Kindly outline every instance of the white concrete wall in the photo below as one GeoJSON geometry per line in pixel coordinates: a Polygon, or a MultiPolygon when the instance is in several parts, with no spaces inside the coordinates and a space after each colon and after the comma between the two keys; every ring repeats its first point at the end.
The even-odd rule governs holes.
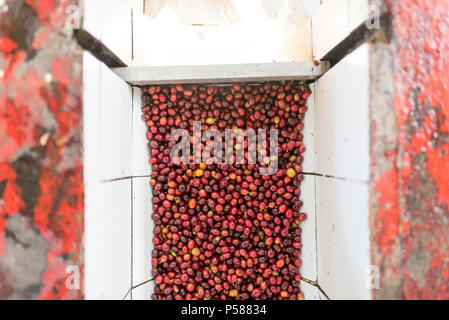
{"type": "Polygon", "coordinates": [[[135,45],[133,65],[187,65],[300,61],[312,59],[311,13],[316,9],[319,0],[197,0],[147,0],[146,15],[135,13],[134,18],[134,41],[135,45]]]}
{"type": "MultiPolygon", "coordinates": [[[[151,279],[151,238],[153,225],[151,218],[151,190],[149,184],[151,169],[148,163],[148,159],[145,123],[141,120],[140,89],[130,87],[88,53],[84,53],[84,152],[86,196],[85,201],[85,293],[87,299],[123,299],[130,288],[151,279]]],[[[150,299],[151,284],[147,284],[133,290],[127,297],[135,299],[150,299]]]]}
{"type": "Polygon", "coordinates": [[[357,27],[368,18],[369,9],[368,0],[322,0],[322,5],[315,13],[312,19],[313,31],[313,55],[316,59],[320,59],[328,52],[353,31],[357,27]]]}
{"type": "MultiPolygon", "coordinates": [[[[84,56],[83,83],[84,140],[85,212],[85,298],[90,299],[130,299],[150,299],[151,284],[146,284],[128,292],[134,286],[151,279],[151,236],[152,232],[151,209],[151,190],[149,184],[151,170],[148,161],[145,123],[141,119],[140,92],[139,88],[132,88],[115,75],[112,71],[86,52],[84,56]]],[[[131,20],[132,1],[109,1],[87,0],[85,4],[85,27],[103,41],[125,61],[129,63],[132,59],[131,20]]]]}
{"type": "MultiPolygon", "coordinates": [[[[306,174],[301,185],[301,195],[300,197],[303,202],[303,206],[301,210],[307,214],[307,218],[302,224],[302,240],[303,246],[301,255],[302,265],[300,270],[302,277],[312,281],[316,281],[318,268],[317,264],[316,219],[316,196],[315,187],[317,178],[313,175],[306,174]]],[[[307,103],[308,109],[304,119],[304,128],[303,132],[304,138],[304,143],[306,150],[304,154],[303,171],[307,173],[315,172],[315,93],[315,84],[311,84],[312,93],[307,103]]],[[[301,289],[307,300],[321,300],[318,288],[305,282],[301,282],[301,289]]]]}
{"type": "MultiPolygon", "coordinates": [[[[151,238],[153,225],[151,219],[151,190],[149,186],[150,167],[147,162],[148,154],[145,125],[140,116],[140,89],[127,86],[106,67],[94,59],[89,53],[84,53],[84,123],[86,206],[85,256],[86,260],[85,285],[87,299],[122,299],[130,288],[151,279],[151,238]]],[[[130,0],[85,0],[84,27],[102,41],[126,63],[132,65],[167,65],[271,61],[279,58],[275,50],[279,50],[287,61],[311,59],[311,35],[310,20],[305,16],[314,9],[310,1],[303,11],[301,1],[277,1],[279,13],[271,18],[267,14],[271,9],[263,8],[251,1],[243,3],[255,5],[256,15],[247,17],[250,8],[239,3],[235,6],[244,18],[236,24],[198,27],[189,24],[181,19],[209,17],[203,13],[211,11],[207,4],[200,10],[181,15],[179,24],[160,16],[154,19],[142,13],[142,1],[130,0]],[[292,29],[296,21],[289,21],[298,11],[305,19],[295,26],[299,29],[289,36],[307,40],[297,42],[292,48],[296,55],[289,55],[279,44],[286,48],[288,38],[274,44],[283,28],[292,29]],[[246,40],[258,26],[263,26],[265,31],[276,32],[269,37],[262,32],[250,41],[246,40]],[[163,42],[174,37],[179,40],[188,39],[188,44],[174,41],[163,42]],[[283,27],[281,20],[288,21],[283,27]]],[[[304,225],[303,273],[310,279],[316,278],[315,222],[313,213],[304,225]]],[[[314,212],[313,193],[308,192],[314,184],[314,178],[305,178],[303,197],[306,212],[314,212]]],[[[152,288],[152,282],[131,290],[126,299],[149,299],[152,288]]],[[[319,298],[317,288],[304,284],[305,298],[319,298]]],[[[313,118],[308,113],[306,130],[312,130],[313,118]]],[[[265,6],[273,5],[273,1],[264,1],[265,6]]],[[[313,164],[313,159],[306,156],[306,162],[313,164]]]]}
{"type": "MultiPolygon", "coordinates": [[[[309,110],[305,119],[304,137],[307,149],[303,166],[306,173],[301,195],[308,218],[303,225],[303,246],[301,274],[307,279],[317,281],[331,299],[370,298],[369,290],[365,286],[369,262],[368,201],[368,55],[366,45],[353,53],[312,86],[313,93],[309,100],[309,110]]],[[[128,86],[86,52],[84,58],[84,124],[86,209],[85,254],[86,262],[85,279],[86,299],[122,299],[130,288],[151,278],[151,191],[148,184],[151,171],[148,161],[145,123],[140,119],[140,90],[128,86]]],[[[177,13],[170,5],[153,18],[142,14],[142,2],[135,0],[85,0],[85,27],[103,41],[129,65],[167,65],[246,62],[268,62],[279,58],[273,48],[279,48],[263,37],[247,46],[241,39],[220,47],[223,41],[242,31],[242,36],[251,33],[251,28],[245,30],[245,23],[213,26],[193,26],[181,19],[203,19],[201,15],[191,14],[179,17],[180,22],[164,28],[164,15],[177,13]],[[175,39],[174,43],[160,42],[164,39],[175,39]],[[188,43],[175,41],[189,38],[188,43]]],[[[335,7],[335,0],[326,0],[313,19],[314,56],[323,55],[346,36],[364,17],[366,0],[337,0],[342,5],[335,7]],[[338,7],[345,8],[342,12],[329,10],[338,7]],[[338,12],[338,18],[331,19],[338,12]]],[[[277,33],[280,29],[278,18],[287,5],[287,1],[262,1],[265,7],[259,7],[259,19],[263,13],[270,18],[260,18],[277,33]]],[[[151,283],[133,289],[126,299],[150,299],[151,283]]],[[[301,286],[307,299],[324,299],[323,294],[315,287],[303,282],[301,286]]],[[[310,4],[303,12],[306,17],[317,8],[310,4]]],[[[305,50],[309,59],[312,55],[311,46],[305,50]]],[[[290,56],[291,60],[307,58],[290,56]]]]}
{"type": "MultiPolygon", "coordinates": [[[[370,261],[369,248],[369,207],[368,203],[369,159],[369,77],[368,46],[364,45],[343,60],[315,83],[314,135],[315,166],[314,171],[316,186],[316,212],[318,284],[331,299],[371,299],[371,294],[367,284],[370,261]]],[[[321,57],[343,39],[366,18],[367,0],[326,0],[313,19],[314,56],[321,57]]]]}
{"type": "Polygon", "coordinates": [[[281,62],[312,60],[312,40],[311,17],[318,7],[321,0],[161,0],[147,0],[145,14],[143,8],[144,0],[85,0],[85,28],[102,41],[126,63],[133,66],[168,65],[228,64],[233,63],[281,62]]]}

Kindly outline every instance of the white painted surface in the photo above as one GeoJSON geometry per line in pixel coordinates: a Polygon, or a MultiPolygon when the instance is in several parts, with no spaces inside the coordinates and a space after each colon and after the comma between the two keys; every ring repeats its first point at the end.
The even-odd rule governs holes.
{"type": "Polygon", "coordinates": [[[315,218],[315,176],[306,175],[301,185],[301,200],[304,202],[301,211],[307,213],[307,219],[302,224],[302,239],[303,247],[301,253],[302,265],[300,271],[302,276],[310,280],[315,281],[317,280],[317,263],[316,256],[317,252],[315,227],[316,223],[315,218]]]}
{"type": "Polygon", "coordinates": [[[131,285],[131,185],[130,180],[121,180],[105,183],[104,179],[116,179],[127,173],[131,173],[131,149],[129,145],[131,141],[131,102],[129,88],[109,70],[88,53],[84,53],[83,85],[84,149],[85,214],[85,293],[86,299],[122,299],[131,285]]]}
{"type": "Polygon", "coordinates": [[[100,118],[100,64],[90,53],[84,52],[83,57],[83,143],[84,147],[83,154],[83,159],[85,194],[84,200],[85,204],[85,213],[84,217],[85,227],[84,235],[85,247],[84,251],[85,257],[85,295],[86,299],[95,299],[101,297],[103,286],[102,280],[103,252],[102,238],[98,236],[102,231],[103,225],[101,211],[101,196],[100,159],[98,150],[100,143],[100,132],[99,128],[100,118]]]}
{"type": "Polygon", "coordinates": [[[319,300],[326,300],[324,301],[329,300],[323,293],[323,292],[320,291],[318,292],[319,296],[319,300]]]}
{"type": "MultiPolygon", "coordinates": [[[[107,68],[88,53],[83,54],[83,118],[85,202],[85,299],[122,299],[131,286],[131,181],[126,179],[106,183],[103,181],[120,179],[132,174],[132,103],[131,88],[107,68]]],[[[85,2],[84,27],[98,37],[119,49],[118,53],[122,59],[131,59],[124,54],[131,51],[131,40],[128,46],[120,45],[119,41],[122,35],[112,28],[104,28],[105,24],[112,25],[113,15],[117,15],[116,24],[120,26],[121,14],[117,7],[118,1],[105,1],[89,0],[85,2]],[[117,38],[112,37],[109,32],[115,33],[117,38]],[[108,3],[111,10],[105,7],[108,3]],[[105,13],[111,14],[106,18],[105,13]]],[[[131,26],[131,18],[129,13],[129,26],[131,26]]]]}
{"type": "MultiPolygon", "coordinates": [[[[316,177],[316,211],[318,283],[331,299],[370,299],[370,291],[366,287],[367,269],[370,263],[369,246],[368,200],[369,162],[369,77],[368,46],[364,45],[343,60],[315,83],[315,110],[314,114],[315,146],[315,173],[329,177],[316,177]]],[[[325,37],[321,40],[326,41],[325,37]]]]}
{"type": "Polygon", "coordinates": [[[147,128],[145,123],[141,117],[142,114],[141,109],[142,105],[141,100],[141,90],[135,86],[133,89],[133,107],[132,114],[133,112],[132,127],[132,176],[147,176],[151,174],[151,166],[148,161],[149,159],[149,149],[148,140],[146,136],[147,128]]]}
{"type": "Polygon", "coordinates": [[[153,9],[151,16],[142,14],[143,0],[86,0],[84,4],[85,12],[85,20],[84,27],[114,52],[128,65],[142,66],[157,65],[181,65],[241,63],[282,62],[312,60],[312,48],[311,15],[315,12],[319,4],[319,0],[291,0],[279,1],[275,9],[265,3],[274,1],[248,0],[244,1],[230,0],[213,1],[205,0],[193,0],[196,2],[181,0],[148,0],[147,5],[153,9]],[[134,40],[134,53],[131,44],[134,40]]]}
{"type": "Polygon", "coordinates": [[[315,171],[315,116],[315,84],[311,84],[310,87],[312,93],[307,101],[307,107],[308,109],[305,115],[304,120],[303,138],[303,142],[306,148],[304,155],[304,160],[302,166],[303,172],[310,173],[314,173],[315,171]]]}
{"type": "Polygon", "coordinates": [[[85,192],[85,258],[86,262],[85,277],[85,291],[87,299],[123,299],[131,284],[131,180],[128,176],[132,175],[132,89],[111,71],[97,61],[90,54],[84,53],[84,132],[85,192]]]}
{"type": "Polygon", "coordinates": [[[136,10],[140,8],[138,0],[84,0],[84,14],[85,18],[83,27],[102,42],[123,61],[127,64],[131,63],[132,57],[132,20],[131,16],[132,8],[136,10]]]}
{"type": "Polygon", "coordinates": [[[316,9],[317,0],[306,0],[314,3],[303,6],[303,0],[293,0],[279,1],[281,4],[272,9],[264,5],[264,1],[256,0],[247,0],[243,1],[231,0],[210,1],[200,0],[190,1],[170,0],[166,1],[156,0],[150,0],[146,3],[151,9],[150,16],[134,12],[134,66],[196,65],[207,64],[282,62],[312,60],[312,42],[310,13],[316,9]]]}
{"type": "MultiPolygon", "coordinates": [[[[149,184],[150,178],[145,177],[143,178],[132,178],[133,188],[133,228],[132,232],[133,242],[133,286],[139,285],[152,278],[151,273],[151,252],[153,248],[152,239],[154,224],[151,218],[152,210],[151,197],[152,197],[150,185],[149,184]]],[[[154,283],[153,282],[133,290],[132,299],[150,299],[151,294],[154,283]]]]}
{"type": "Polygon", "coordinates": [[[103,183],[102,212],[104,225],[103,230],[103,278],[103,291],[101,297],[103,299],[123,299],[131,286],[131,182],[129,179],[103,183]]]}
{"type": "Polygon", "coordinates": [[[106,180],[132,176],[132,170],[132,88],[124,82],[108,68],[102,64],[101,69],[101,120],[100,124],[101,132],[101,144],[100,146],[102,158],[102,179],[106,180]]]}
{"type": "Polygon", "coordinates": [[[301,283],[301,290],[306,300],[320,300],[320,297],[318,288],[307,283],[303,281],[301,283]]]}
{"type": "Polygon", "coordinates": [[[132,300],[151,300],[151,295],[154,289],[154,282],[150,282],[142,285],[132,290],[132,300]]]}
{"type": "Polygon", "coordinates": [[[143,13],[144,11],[144,0],[125,0],[128,1],[130,8],[134,10],[133,11],[140,13],[143,13]]]}
{"type": "Polygon", "coordinates": [[[317,65],[311,61],[303,61],[301,62],[273,63],[241,64],[229,64],[207,65],[185,66],[142,67],[126,67],[114,68],[113,71],[122,79],[131,85],[139,86],[146,85],[164,85],[178,83],[184,84],[185,83],[195,84],[206,83],[223,83],[246,82],[301,80],[315,80],[329,70],[329,62],[322,62],[317,65]]]}
{"type": "Polygon", "coordinates": [[[83,3],[84,12],[83,13],[83,28],[99,39],[101,40],[102,26],[102,1],[96,0],[85,0],[83,3]]]}
{"type": "MultiPolygon", "coordinates": [[[[130,88],[88,54],[84,54],[84,127],[86,203],[85,255],[86,259],[85,290],[87,299],[122,299],[131,285],[131,269],[133,286],[147,280],[151,272],[149,251],[151,246],[150,191],[147,178],[133,178],[133,222],[131,226],[131,178],[102,184],[102,180],[121,179],[131,176],[144,176],[150,174],[146,146],[145,125],[140,118],[140,92],[130,88]],[[131,254],[131,240],[134,250],[131,254]]],[[[301,269],[303,276],[311,280],[318,280],[331,299],[369,298],[369,291],[364,289],[369,261],[368,216],[368,196],[366,184],[312,176],[307,176],[302,186],[303,210],[309,215],[303,226],[303,265],[301,269]],[[315,224],[318,231],[315,243],[315,224]],[[315,223],[315,204],[317,209],[315,223]]],[[[303,169],[307,172],[338,176],[357,181],[368,181],[368,159],[367,76],[367,47],[355,51],[315,85],[315,93],[309,100],[309,110],[305,118],[304,141],[307,148],[303,169]]],[[[244,30],[233,26],[218,28],[211,26],[176,26],[161,33],[153,32],[158,23],[138,13],[139,4],[135,1],[134,28],[139,31],[134,34],[134,65],[177,65],[199,63],[212,63],[271,62],[278,48],[271,38],[275,33],[254,39],[262,43],[246,43],[231,37],[244,30]],[[186,42],[158,43],[159,39],[171,40],[185,37],[186,42]],[[235,47],[228,43],[233,39],[235,47]]],[[[129,60],[131,49],[126,35],[114,34],[115,28],[101,28],[105,20],[99,16],[100,6],[96,0],[87,0],[88,5],[86,22],[94,32],[108,32],[104,37],[112,48],[118,45],[121,58],[129,60]]],[[[356,27],[362,8],[362,0],[352,5],[353,12],[339,17],[356,27]]],[[[133,299],[148,299],[153,284],[147,284],[133,290],[133,299]]],[[[319,299],[321,295],[316,287],[301,283],[307,299],[319,299]]],[[[342,36],[322,35],[318,47],[325,53],[331,42],[342,36]]],[[[266,26],[273,32],[280,32],[278,22],[268,21],[266,26]]],[[[128,8],[122,11],[114,9],[105,11],[123,17],[128,16],[128,8]]],[[[331,28],[334,11],[328,11],[325,26],[331,28]]],[[[117,25],[126,24],[126,19],[117,18],[117,25]]],[[[107,3],[111,6],[119,0],[107,3]]]]}
{"type": "MultiPolygon", "coordinates": [[[[151,167],[148,162],[149,154],[148,141],[146,137],[146,127],[145,123],[141,118],[141,90],[138,88],[133,88],[133,121],[132,148],[133,159],[132,174],[134,178],[132,179],[133,189],[133,228],[132,232],[133,238],[133,286],[138,285],[152,278],[151,273],[151,250],[153,249],[152,238],[154,224],[151,218],[152,209],[151,200],[151,188],[149,184],[151,171],[151,167]]],[[[132,300],[141,300],[150,299],[153,286],[153,282],[147,284],[134,289],[132,295],[132,300]]]]}
{"type": "Polygon", "coordinates": [[[315,14],[312,19],[313,41],[313,56],[318,59],[322,58],[329,51],[345,38],[357,27],[367,19],[368,15],[368,0],[324,0],[322,5],[315,14]]]}
{"type": "Polygon", "coordinates": [[[369,180],[369,69],[367,56],[368,46],[364,45],[342,61],[316,82],[315,103],[315,145],[316,159],[315,168],[317,173],[327,175],[346,178],[352,180],[365,182],[369,180]],[[363,61],[363,57],[367,58],[363,64],[358,64],[363,61]]]}
{"type": "Polygon", "coordinates": [[[367,270],[370,264],[369,245],[369,229],[368,222],[369,208],[368,204],[369,192],[367,184],[339,180],[322,177],[316,177],[317,207],[318,275],[318,283],[331,299],[371,299],[370,292],[366,285],[368,275],[367,270]]]}
{"type": "Polygon", "coordinates": [[[132,59],[132,33],[131,10],[130,2],[123,0],[109,0],[107,1],[100,1],[102,5],[102,26],[101,41],[113,52],[126,63],[129,64],[132,59]]]}
{"type": "Polygon", "coordinates": [[[369,1],[367,0],[347,0],[348,2],[348,28],[349,32],[350,32],[356,28],[367,20],[369,15],[369,1]]]}
{"type": "Polygon", "coordinates": [[[99,181],[99,173],[100,163],[99,159],[95,157],[98,152],[98,148],[100,144],[100,86],[100,70],[101,66],[97,59],[93,57],[90,53],[84,51],[83,56],[83,124],[84,162],[83,166],[84,170],[84,183],[87,184],[94,183],[99,181]]]}

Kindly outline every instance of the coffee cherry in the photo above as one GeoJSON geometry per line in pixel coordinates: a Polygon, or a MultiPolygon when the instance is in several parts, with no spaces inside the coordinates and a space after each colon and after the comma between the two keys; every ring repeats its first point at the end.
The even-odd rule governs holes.
{"type": "Polygon", "coordinates": [[[153,240],[154,248],[151,259],[155,280],[154,299],[267,299],[300,300],[304,298],[299,288],[301,259],[299,255],[302,247],[300,226],[307,216],[302,211],[301,190],[303,153],[305,149],[302,136],[304,114],[307,110],[306,99],[311,95],[305,85],[297,82],[267,83],[259,85],[235,84],[231,86],[176,85],[170,86],[146,86],[142,88],[142,118],[148,128],[147,136],[151,150],[149,159],[152,169],[150,184],[153,192],[153,209],[152,218],[155,224],[153,240]],[[251,129],[278,130],[278,154],[275,158],[268,149],[271,137],[253,144],[246,138],[236,138],[234,147],[223,151],[223,157],[229,151],[231,163],[218,163],[203,158],[201,164],[193,161],[207,149],[214,154],[219,143],[194,135],[193,124],[196,120],[200,123],[202,132],[209,129],[218,129],[224,144],[226,128],[234,131],[251,129]],[[170,139],[174,129],[182,129],[187,131],[191,149],[191,155],[179,154],[172,157],[171,152],[176,143],[170,139]],[[276,162],[279,167],[268,171],[271,175],[263,175],[260,169],[276,162]],[[235,163],[241,150],[243,150],[244,163],[235,163]],[[257,160],[259,152],[263,155],[260,163],[248,160],[257,160]]]}
{"type": "Polygon", "coordinates": [[[229,292],[229,296],[233,298],[237,297],[238,295],[238,290],[234,289],[231,289],[229,292]]]}

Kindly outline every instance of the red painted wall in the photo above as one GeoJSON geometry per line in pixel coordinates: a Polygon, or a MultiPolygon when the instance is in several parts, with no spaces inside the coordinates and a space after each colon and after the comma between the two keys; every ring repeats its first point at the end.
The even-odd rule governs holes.
{"type": "Polygon", "coordinates": [[[66,8],[70,5],[77,5],[79,1],[49,0],[7,0],[0,13],[0,142],[0,299],[22,298],[37,299],[77,299],[83,297],[82,290],[70,290],[65,281],[72,273],[66,274],[66,267],[72,265],[80,269],[82,282],[83,259],[82,250],[83,220],[82,119],[82,53],[71,39],[70,29],[66,28],[67,13],[66,8]]]}
{"type": "Polygon", "coordinates": [[[449,299],[449,1],[431,0],[390,0],[380,1],[372,0],[373,4],[380,5],[392,14],[390,44],[376,43],[372,47],[371,102],[371,142],[372,146],[371,165],[371,213],[372,259],[374,264],[380,267],[381,281],[381,290],[374,290],[374,297],[380,299],[449,299]]]}

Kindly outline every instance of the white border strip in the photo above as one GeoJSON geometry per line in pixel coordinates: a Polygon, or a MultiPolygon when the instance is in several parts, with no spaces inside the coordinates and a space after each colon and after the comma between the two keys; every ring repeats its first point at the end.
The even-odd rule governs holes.
{"type": "Polygon", "coordinates": [[[143,67],[134,67],[116,68],[112,70],[126,82],[132,85],[167,84],[179,83],[183,84],[188,83],[221,83],[244,82],[270,81],[291,80],[315,80],[329,70],[329,63],[325,61],[321,61],[318,65],[311,61],[305,61],[303,62],[273,63],[247,64],[200,65],[196,66],[165,66],[143,67]]]}

